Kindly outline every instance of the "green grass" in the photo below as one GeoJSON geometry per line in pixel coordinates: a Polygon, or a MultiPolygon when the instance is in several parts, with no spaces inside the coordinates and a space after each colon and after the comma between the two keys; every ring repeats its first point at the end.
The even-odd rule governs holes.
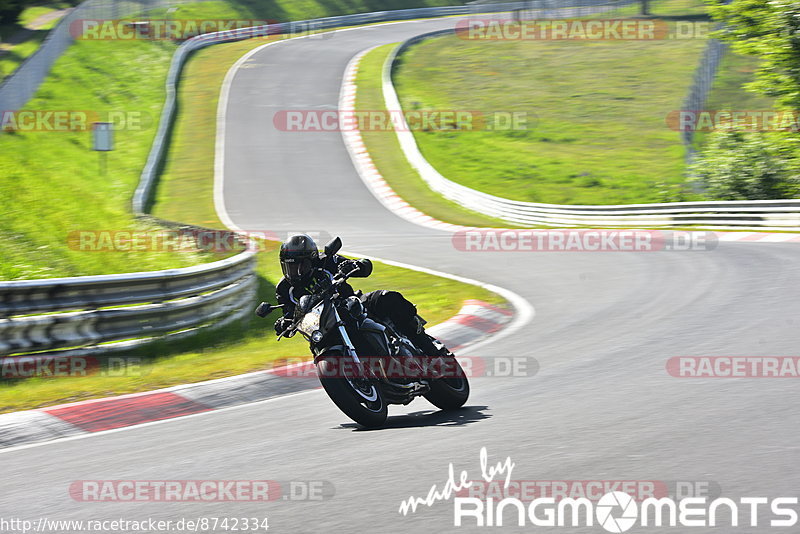
{"type": "Polygon", "coordinates": [[[126,41],[77,41],[57,62],[35,97],[24,108],[30,110],[65,110],[95,112],[118,111],[141,113],[152,118],[149,128],[115,131],[115,150],[108,155],[107,175],[100,175],[98,153],[92,151],[92,131],[11,132],[0,135],[0,196],[3,200],[0,224],[0,280],[114,273],[181,267],[216,258],[188,253],[138,252],[90,252],[71,249],[68,243],[69,232],[79,230],[153,230],[152,225],[135,221],[130,212],[129,203],[151,144],[163,100],[163,86],[169,59],[175,46],[164,42],[126,41]]]}
{"type": "Polygon", "coordinates": [[[469,41],[452,36],[425,41],[405,53],[395,79],[403,108],[523,112],[529,119],[527,129],[491,131],[414,131],[422,153],[444,176],[470,187],[499,196],[518,200],[565,204],[608,204],[658,201],[655,182],[677,183],[683,181],[684,151],[677,133],[665,127],[665,118],[670,111],[679,109],[706,41],[702,40],[670,41],[469,41]]]}
{"type": "MultiPolygon", "coordinates": [[[[20,15],[18,20],[21,25],[25,27],[30,27],[39,18],[50,13],[56,12],[58,8],[51,6],[32,6],[25,9],[20,15]]],[[[60,18],[55,18],[35,27],[35,29],[48,30],[55,26],[60,18]]]]}
{"type": "MultiPolygon", "coordinates": [[[[362,138],[373,161],[383,177],[398,195],[419,210],[437,219],[466,226],[509,227],[507,223],[467,210],[456,204],[447,200],[429,188],[416,171],[412,168],[401,149],[395,133],[389,130],[362,130],[362,138]]],[[[357,110],[372,111],[386,109],[381,88],[381,74],[386,58],[397,45],[391,44],[378,47],[365,55],[359,65],[357,76],[357,97],[355,106],[357,110]]]]}
{"type": "MultiPolygon", "coordinates": [[[[680,108],[705,45],[705,39],[642,41],[469,41],[451,36],[424,41],[408,50],[401,59],[394,81],[405,110],[464,110],[522,112],[529,119],[526,126],[516,130],[474,131],[451,129],[413,132],[427,160],[446,177],[470,187],[502,197],[526,201],[566,204],[606,204],[665,201],[665,191],[684,189],[685,151],[676,132],[668,128],[665,119],[670,112],[680,108]]],[[[398,176],[388,181],[411,202],[440,219],[455,222],[447,216],[447,207],[425,197],[436,196],[406,165],[397,165],[397,143],[376,141],[376,135],[366,142],[374,159],[391,161],[384,172],[398,176]],[[393,173],[392,166],[404,170],[393,173]]],[[[727,57],[706,108],[736,102],[737,109],[770,109],[767,100],[742,90],[743,83],[750,80],[755,63],[751,58],[727,57]]],[[[712,26],[702,0],[660,0],[651,4],[652,17],[662,17],[673,30],[680,20],[698,23],[706,33],[712,26]]],[[[380,58],[389,54],[385,49],[370,53],[358,82],[368,95],[378,83],[380,58]]],[[[638,16],[638,4],[617,10],[613,17],[638,16]]],[[[683,192],[684,200],[694,200],[695,194],[683,192]]],[[[486,224],[467,215],[474,224],[486,224]]]]}
{"type": "MultiPolygon", "coordinates": [[[[276,312],[264,320],[249,314],[243,324],[230,325],[220,330],[202,333],[192,339],[168,344],[157,344],[125,356],[142,358],[142,365],[134,367],[128,376],[105,376],[97,374],[88,377],[36,378],[14,382],[0,383],[0,413],[29,409],[75,401],[149,390],[234,375],[268,368],[284,359],[308,359],[308,344],[299,336],[277,342],[271,325],[278,316],[276,312]]],[[[497,295],[481,288],[426,274],[377,263],[370,278],[352,280],[353,288],[366,291],[383,288],[398,289],[418,306],[419,312],[431,324],[436,324],[452,316],[466,299],[476,298],[496,304],[504,304],[504,300],[497,295]]],[[[260,253],[258,272],[260,276],[259,298],[274,302],[274,282],[281,278],[276,250],[260,253]]]]}
{"type": "Polygon", "coordinates": [[[21,63],[35,52],[39,47],[41,43],[47,35],[48,30],[35,30],[30,33],[23,42],[13,46],[7,45],[0,46],[0,82],[4,78],[12,73],[21,63]]]}
{"type": "MultiPolygon", "coordinates": [[[[365,12],[404,9],[433,6],[443,6],[466,3],[462,0],[229,0],[231,1],[203,2],[203,4],[225,4],[238,12],[242,16],[275,20],[281,22],[299,20],[365,12]]],[[[180,15],[193,10],[208,18],[206,7],[198,7],[194,4],[182,4],[175,13],[180,15]]]]}
{"type": "Polygon", "coordinates": [[[760,62],[758,58],[751,56],[745,56],[729,52],[722,59],[717,76],[708,97],[706,104],[706,109],[735,109],[758,110],[771,110],[774,106],[774,99],[755,92],[746,90],[745,86],[753,81],[760,62]]]}
{"type": "MultiPolygon", "coordinates": [[[[146,361],[130,376],[92,376],[88,378],[40,378],[2,384],[0,387],[0,413],[51,405],[65,402],[154,389],[268,368],[277,359],[305,357],[308,353],[307,345],[298,338],[277,343],[272,333],[272,321],[276,315],[265,321],[250,315],[242,323],[215,331],[202,332],[197,337],[171,343],[158,343],[132,353],[146,361]]],[[[166,167],[165,181],[158,190],[156,215],[212,227],[221,227],[212,206],[213,151],[216,100],[224,74],[235,60],[248,49],[263,44],[263,40],[213,46],[192,57],[180,87],[179,104],[181,111],[174,129],[166,167]]],[[[19,261],[57,262],[63,231],[72,228],[79,215],[101,218],[104,224],[131,222],[125,210],[135,179],[124,182],[111,173],[111,161],[107,183],[93,177],[93,153],[57,176],[61,180],[69,179],[69,172],[80,174],[63,187],[40,170],[27,172],[12,183],[5,172],[0,193],[15,191],[18,197],[28,199],[27,206],[3,206],[5,225],[24,218],[29,233],[20,241],[19,261]],[[43,250],[38,257],[27,246],[31,241],[45,241],[49,224],[60,224],[65,229],[54,232],[52,247],[43,250]],[[36,225],[36,217],[23,213],[37,201],[49,202],[48,209],[41,208],[38,217],[49,217],[36,225]]],[[[377,263],[372,277],[352,281],[356,289],[397,288],[418,306],[419,311],[432,325],[452,316],[466,299],[473,298],[504,305],[502,297],[477,287],[430,275],[377,263]]],[[[108,58],[109,62],[127,66],[125,72],[100,70],[93,75],[120,78],[119,93],[104,93],[111,103],[151,101],[162,87],[166,64],[172,46],[165,44],[127,43],[138,58],[149,52],[153,83],[137,84],[123,53],[108,58]]],[[[259,298],[274,301],[274,285],[281,276],[275,249],[259,253],[259,298]]],[[[36,163],[32,155],[36,139],[33,134],[0,136],[0,144],[12,138],[18,143],[14,161],[17,174],[36,163]]],[[[92,53],[98,53],[93,47],[104,43],[81,42],[69,51],[88,65],[92,53]]],[[[69,257],[68,252],[60,249],[59,254],[68,254],[59,269],[78,266],[85,269],[93,266],[83,256],[69,257]]],[[[56,84],[48,88],[49,98],[70,103],[70,98],[80,98],[56,84]]],[[[64,140],[85,150],[84,136],[64,132],[64,140]]],[[[85,87],[105,87],[98,80],[78,71],[72,73],[83,76],[85,87]]],[[[56,156],[58,161],[78,156],[64,147],[56,156]]],[[[60,82],[73,72],[54,71],[60,82]]],[[[108,270],[105,260],[92,267],[108,270]]],[[[131,262],[131,255],[116,254],[131,262]]],[[[90,224],[81,224],[80,228],[95,228],[90,224]]],[[[129,160],[136,159],[132,148],[129,160]]]]}
{"type": "MultiPolygon", "coordinates": [[[[508,225],[462,209],[432,191],[411,167],[401,152],[395,136],[384,131],[363,131],[362,135],[370,154],[384,177],[398,194],[410,203],[435,218],[456,224],[487,226],[508,225]]],[[[752,72],[756,64],[751,58],[728,55],[720,68],[720,74],[710,95],[708,108],[730,106],[738,102],[737,108],[747,105],[749,109],[770,109],[770,103],[761,97],[745,91],[742,86],[752,79],[752,72]]],[[[383,63],[395,45],[385,45],[370,52],[362,60],[357,76],[358,91],[356,108],[363,110],[386,109],[380,88],[380,79],[383,63]]],[[[705,14],[703,2],[695,0],[663,0],[651,3],[651,10],[654,15],[665,19],[672,28],[680,20],[700,23],[704,32],[709,31],[713,25],[705,14]]],[[[676,192],[681,191],[680,200],[691,200],[694,196],[682,182],[679,172],[670,180],[657,179],[650,182],[652,189],[651,201],[668,201],[677,199],[676,192]]],[[[677,132],[673,132],[670,141],[680,157],[674,161],[682,173],[683,165],[682,147],[678,146],[677,132]]],[[[614,13],[612,19],[621,16],[637,16],[639,5],[622,8],[614,13]]],[[[585,182],[594,187],[599,186],[584,175],[585,182]]],[[[661,116],[657,128],[667,126],[661,116]]],[[[453,69],[468,70],[462,65],[453,65],[453,69]]],[[[498,191],[499,196],[504,196],[504,191],[498,191]]]]}
{"type": "MultiPolygon", "coordinates": [[[[91,132],[31,132],[0,135],[0,215],[0,278],[6,280],[125,272],[185,266],[216,258],[190,254],[142,253],[133,254],[72,251],[67,244],[68,232],[76,230],[133,230],[153,229],[152,225],[135,221],[130,212],[130,200],[151,144],[164,99],[164,80],[175,44],[164,41],[83,41],[79,40],[56,62],[51,73],[25,109],[34,110],[83,110],[91,112],[118,111],[140,112],[150,119],[148,127],[140,131],[125,130],[116,132],[116,149],[109,154],[107,176],[98,176],[98,154],[91,151],[91,132]]],[[[382,5],[389,7],[443,4],[448,2],[437,0],[411,0],[404,2],[328,2],[283,0],[263,2],[218,1],[183,4],[171,16],[175,18],[268,18],[280,20],[301,19],[356,11],[382,5]]],[[[174,219],[184,222],[179,213],[174,219]]],[[[200,222],[210,219],[204,215],[200,222]]]]}

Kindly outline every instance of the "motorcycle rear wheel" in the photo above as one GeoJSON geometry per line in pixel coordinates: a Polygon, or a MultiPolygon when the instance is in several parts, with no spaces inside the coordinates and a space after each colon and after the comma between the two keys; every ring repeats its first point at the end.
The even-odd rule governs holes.
{"type": "Polygon", "coordinates": [[[453,357],[453,362],[455,371],[451,377],[439,378],[430,381],[430,391],[423,395],[427,400],[437,407],[443,410],[454,410],[459,408],[465,404],[470,394],[470,389],[467,377],[457,360],[453,357]]]}

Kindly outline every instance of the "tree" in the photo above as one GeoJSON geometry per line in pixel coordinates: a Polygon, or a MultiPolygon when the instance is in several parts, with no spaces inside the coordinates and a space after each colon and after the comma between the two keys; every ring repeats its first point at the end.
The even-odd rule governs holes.
{"type": "MultiPolygon", "coordinates": [[[[719,200],[751,200],[796,197],[800,192],[800,135],[797,131],[753,132],[729,130],[713,132],[692,170],[704,185],[709,197],[719,200]]],[[[728,4],[718,4],[711,7],[712,16],[723,24],[723,28],[716,36],[730,43],[736,53],[758,57],[762,61],[754,79],[746,88],[775,98],[777,110],[800,110],[800,3],[796,0],[734,0],[728,4]]]]}
{"type": "Polygon", "coordinates": [[[24,3],[23,0],[0,0],[0,25],[5,25],[16,24],[19,15],[22,11],[24,7],[24,3]]]}
{"type": "Polygon", "coordinates": [[[701,152],[691,170],[705,188],[707,196],[713,200],[765,200],[783,198],[792,198],[800,192],[800,184],[797,161],[792,155],[789,142],[775,135],[768,135],[762,132],[748,132],[734,129],[717,131],[711,134],[707,144],[701,152]]]}
{"type": "Polygon", "coordinates": [[[760,57],[763,62],[751,87],[762,93],[776,98],[779,106],[784,106],[790,109],[800,109],[800,3],[796,0],[735,0],[729,4],[713,6],[711,10],[713,17],[726,24],[719,36],[723,39],[732,43],[735,52],[760,57]]]}

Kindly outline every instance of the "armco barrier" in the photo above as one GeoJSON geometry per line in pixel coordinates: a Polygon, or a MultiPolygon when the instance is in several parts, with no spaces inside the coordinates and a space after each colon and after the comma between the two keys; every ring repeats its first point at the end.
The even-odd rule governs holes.
{"type": "MultiPolygon", "coordinates": [[[[147,339],[212,323],[218,325],[249,313],[256,288],[254,271],[255,252],[247,251],[222,261],[183,269],[126,274],[55,279],[0,282],[0,355],[91,346],[102,352],[120,345],[130,346],[132,338],[147,339]]],[[[767,221],[776,226],[799,225],[800,201],[733,203],[693,203],[629,206],[561,206],[510,201],[475,191],[441,177],[421,156],[412,135],[400,140],[409,158],[435,190],[466,207],[518,224],[540,224],[567,226],[585,224],[658,226],[672,224],[698,224],[723,217],[752,225],[754,221],[767,221]],[[788,215],[788,205],[794,210],[788,215]]],[[[295,33],[380,22],[452,15],[528,10],[537,6],[529,1],[366,13],[296,22],[203,35],[185,41],[174,54],[166,83],[166,98],[157,133],[133,201],[134,213],[143,217],[164,149],[167,135],[174,116],[176,84],[184,63],[191,52],[213,44],[240,40],[269,33],[295,33]]],[[[36,53],[0,89],[0,109],[15,109],[25,104],[49,70],[51,64],[69,43],[65,34],[51,33],[52,53],[36,53]]],[[[572,15],[596,13],[634,1],[555,0],[546,2],[548,8],[578,8],[572,15]]],[[[79,7],[59,24],[65,32],[70,21],[79,16],[89,18],[120,17],[122,10],[108,15],[82,13],[79,7]]],[[[90,0],[81,5],[109,5],[118,10],[129,3],[90,0]]],[[[395,109],[399,108],[387,69],[383,90],[394,95],[395,109]]],[[[148,0],[143,3],[150,7],[161,5],[159,0],[148,0]]]]}
{"type": "Polygon", "coordinates": [[[148,339],[172,332],[185,330],[220,321],[234,320],[252,311],[257,282],[254,272],[255,251],[248,250],[217,262],[180,269],[133,273],[38,280],[0,282],[0,345],[0,356],[110,343],[96,348],[116,349],[112,342],[142,338],[148,339]]]}
{"type": "MultiPolygon", "coordinates": [[[[445,16],[503,12],[530,8],[531,2],[517,2],[438,7],[388,11],[356,14],[298,21],[205,34],[186,40],[178,49],[173,56],[166,82],[166,98],[158,128],[148,159],[133,199],[133,209],[135,213],[144,213],[147,209],[153,185],[156,180],[159,164],[163,157],[168,132],[173,120],[176,104],[176,88],[184,63],[192,52],[214,44],[237,41],[263,35],[307,33],[313,31],[383,22],[396,21],[445,16]]],[[[550,13],[556,13],[552,7],[586,9],[586,14],[600,12],[594,7],[610,5],[619,6],[636,0],[554,0],[549,0],[550,13]]]]}
{"type": "MultiPolygon", "coordinates": [[[[495,196],[466,187],[442,176],[422,155],[411,130],[400,114],[400,122],[394,122],[396,134],[406,158],[432,190],[467,209],[517,225],[528,226],[576,227],[583,226],[622,227],[628,226],[651,227],[675,227],[694,226],[717,229],[741,229],[800,230],[800,200],[722,201],[688,202],[617,205],[562,205],[516,201],[495,196]]],[[[399,45],[387,59],[382,72],[382,87],[386,108],[392,110],[402,110],[392,79],[397,58],[409,47],[420,41],[454,33],[453,28],[415,36],[399,45]]]]}
{"type": "MultiPolygon", "coordinates": [[[[225,260],[189,268],[138,273],[53,279],[0,282],[0,357],[12,354],[38,353],[40,357],[52,351],[69,350],[58,354],[102,353],[132,346],[173,332],[187,332],[204,325],[219,326],[251,312],[257,284],[254,272],[255,251],[248,250],[225,260]]],[[[507,3],[481,6],[461,6],[377,12],[285,23],[202,35],[185,41],[174,54],[166,82],[166,98],[157,133],[133,200],[134,214],[145,218],[146,204],[156,178],[175,108],[175,87],[184,63],[191,52],[210,45],[277,33],[294,33],[377,22],[472,13],[504,11],[521,7],[525,3],[507,3]]],[[[0,109],[16,109],[24,105],[47,74],[52,64],[73,40],[68,31],[70,23],[79,18],[116,18],[167,5],[163,0],[143,0],[139,2],[121,2],[117,0],[87,0],[63,19],[38,51],[0,86],[0,109]]],[[[564,5],[592,0],[563,0],[564,5]]]]}
{"type": "Polygon", "coordinates": [[[87,0],[72,10],[57,23],[47,36],[35,53],[30,56],[0,84],[0,111],[19,110],[32,98],[39,86],[48,74],[53,64],[75,40],[70,27],[77,21],[84,19],[117,19],[129,17],[157,9],[183,3],[190,0],[87,0]]]}

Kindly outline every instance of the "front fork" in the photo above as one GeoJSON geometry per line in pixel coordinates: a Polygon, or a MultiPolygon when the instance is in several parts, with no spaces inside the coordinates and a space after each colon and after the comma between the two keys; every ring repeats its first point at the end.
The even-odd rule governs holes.
{"type": "Polygon", "coordinates": [[[335,319],[338,326],[339,332],[346,347],[348,351],[350,356],[357,365],[361,363],[356,351],[355,347],[346,330],[339,314],[335,307],[333,309],[335,319]]]}

